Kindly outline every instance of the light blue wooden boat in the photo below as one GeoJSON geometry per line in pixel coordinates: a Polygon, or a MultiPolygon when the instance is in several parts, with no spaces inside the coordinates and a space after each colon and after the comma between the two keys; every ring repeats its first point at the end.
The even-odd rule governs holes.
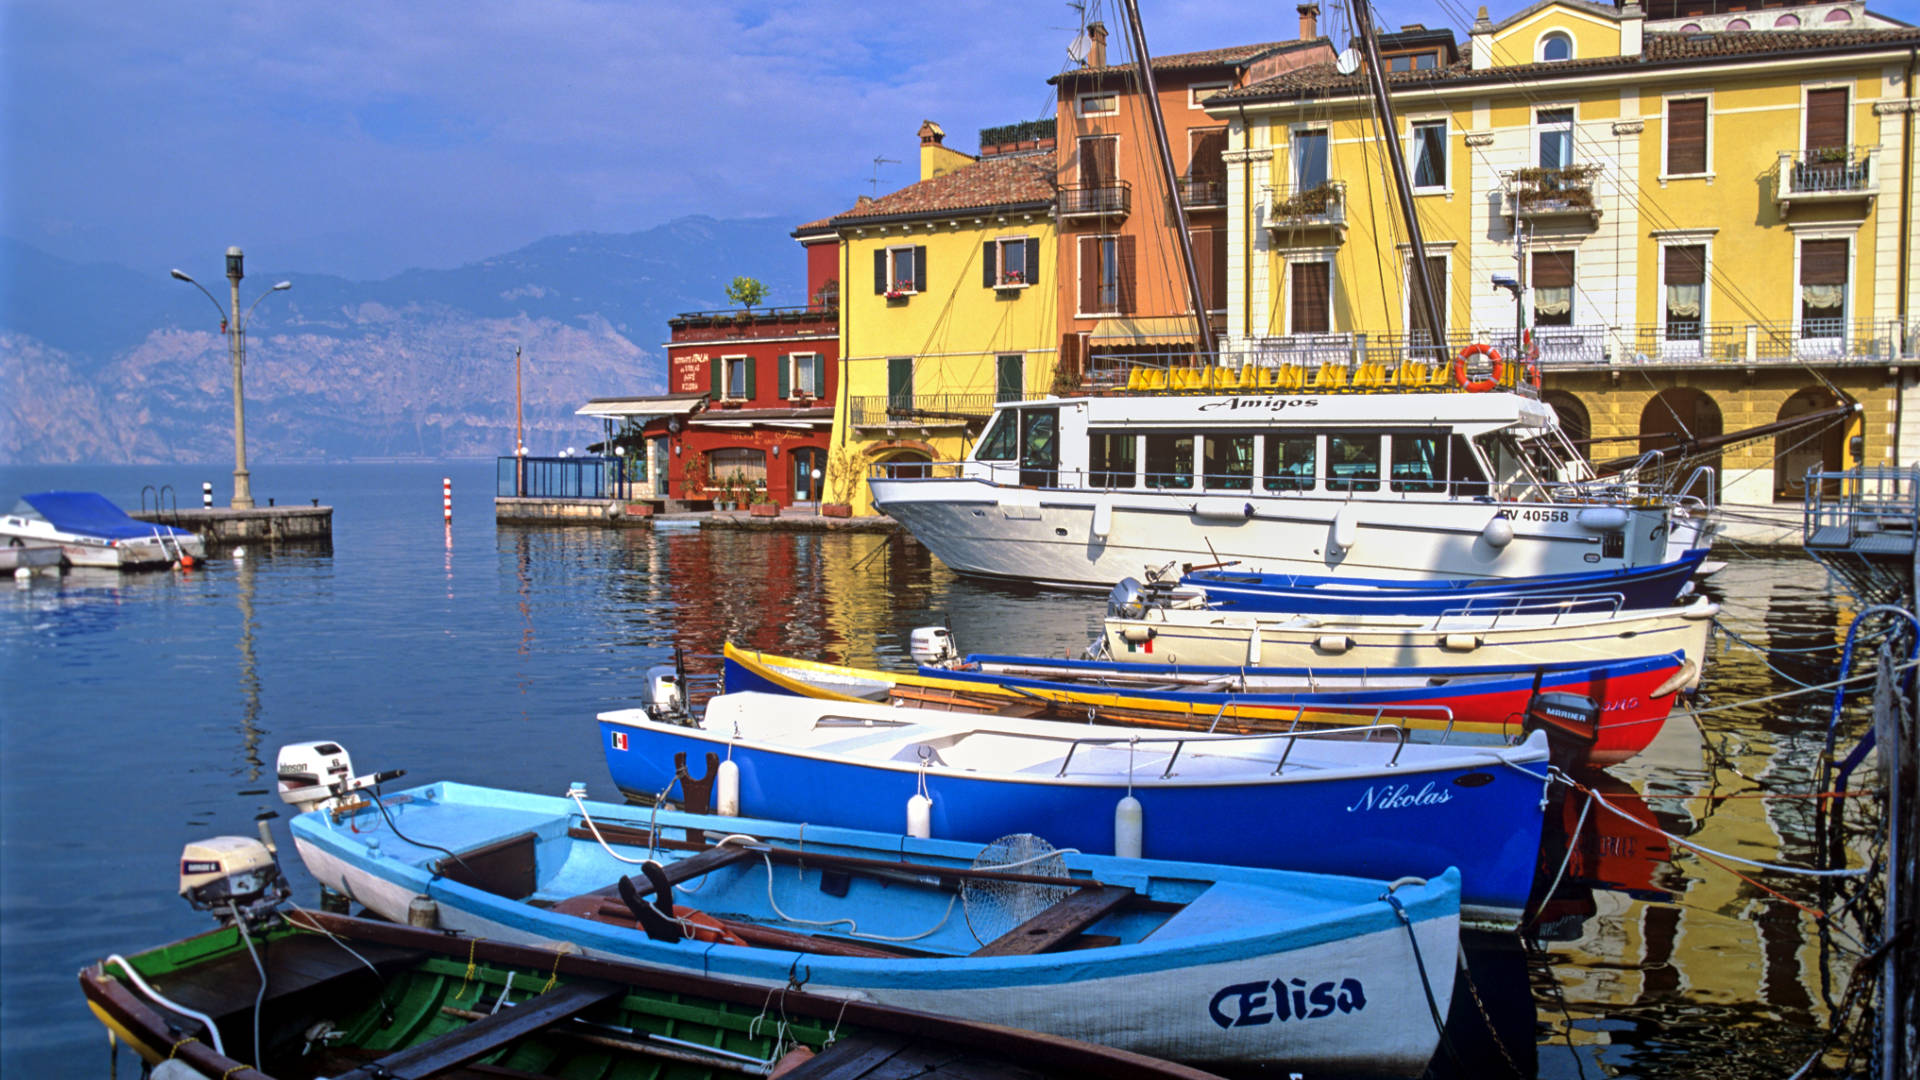
{"type": "Polygon", "coordinates": [[[1451,992],[1459,925],[1459,873],[1436,866],[1429,881],[1402,883],[1058,852],[1020,859],[983,853],[982,845],[803,824],[680,813],[442,783],[294,818],[294,844],[314,877],[390,920],[434,918],[440,927],[477,938],[574,951],[767,986],[776,1023],[778,993],[787,987],[1059,1034],[1200,1065],[1281,1064],[1290,1069],[1416,1076],[1427,1064],[1439,1040],[1428,994],[1443,1018],[1451,992]],[[664,941],[641,928],[616,885],[627,875],[644,891],[650,880],[635,863],[652,856],[674,895],[672,929],[692,927],[696,936],[664,941]]]}

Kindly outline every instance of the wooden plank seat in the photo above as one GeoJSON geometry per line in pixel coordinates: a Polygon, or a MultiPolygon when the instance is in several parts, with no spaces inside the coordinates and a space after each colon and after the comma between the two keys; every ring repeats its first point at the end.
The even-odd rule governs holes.
{"type": "Polygon", "coordinates": [[[457,1029],[356,1068],[335,1080],[354,1078],[405,1078],[411,1080],[445,1074],[530,1035],[578,1015],[624,994],[624,988],[608,982],[570,983],[457,1029]]]}
{"type": "Polygon", "coordinates": [[[1059,948],[1087,928],[1124,904],[1135,895],[1133,889],[1117,886],[1094,886],[1079,889],[970,954],[978,957],[1033,955],[1059,948]]]}

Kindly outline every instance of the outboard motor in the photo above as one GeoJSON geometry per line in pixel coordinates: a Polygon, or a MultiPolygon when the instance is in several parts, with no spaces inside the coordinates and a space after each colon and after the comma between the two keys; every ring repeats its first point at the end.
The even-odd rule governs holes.
{"type": "Polygon", "coordinates": [[[270,849],[258,839],[238,836],[221,836],[186,844],[180,862],[180,893],[194,909],[213,911],[224,925],[233,925],[235,918],[256,926],[274,914],[276,907],[292,893],[270,849]]]}
{"type": "Polygon", "coordinates": [[[944,626],[914,628],[910,633],[909,644],[909,654],[916,664],[923,666],[941,667],[950,666],[959,659],[959,654],[952,632],[944,626]]]}
{"type": "Polygon", "coordinates": [[[1548,735],[1550,762],[1562,770],[1585,765],[1597,740],[1601,711],[1596,701],[1581,695],[1563,692],[1535,693],[1529,703],[1524,724],[1524,731],[1545,730],[1548,735]]]}
{"type": "Polygon", "coordinates": [[[646,695],[643,703],[645,710],[651,718],[660,721],[686,721],[688,714],[684,679],[677,664],[671,665],[664,664],[650,667],[646,673],[646,695]]]}
{"type": "Polygon", "coordinates": [[[1144,617],[1148,602],[1144,588],[1138,580],[1132,577],[1126,577],[1114,586],[1109,595],[1107,610],[1107,618],[1136,619],[1144,617]]]}
{"type": "Polygon", "coordinates": [[[338,806],[343,797],[354,791],[371,787],[404,775],[406,770],[393,770],[362,776],[354,776],[350,756],[340,744],[328,740],[284,745],[278,753],[276,765],[280,798],[300,812],[338,806]]]}

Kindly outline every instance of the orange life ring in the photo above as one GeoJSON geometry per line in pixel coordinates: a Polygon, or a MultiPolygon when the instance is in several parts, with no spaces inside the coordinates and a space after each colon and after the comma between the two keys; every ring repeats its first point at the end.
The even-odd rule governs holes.
{"type": "Polygon", "coordinates": [[[1455,366],[1455,377],[1457,385],[1470,392],[1484,392],[1494,389],[1499,385],[1504,368],[1504,362],[1497,349],[1487,343],[1472,343],[1461,350],[1456,359],[1455,366]],[[1490,357],[1494,366],[1494,378],[1483,380],[1469,381],[1467,377],[1467,362],[1469,357],[1474,355],[1486,355],[1490,357]]]}

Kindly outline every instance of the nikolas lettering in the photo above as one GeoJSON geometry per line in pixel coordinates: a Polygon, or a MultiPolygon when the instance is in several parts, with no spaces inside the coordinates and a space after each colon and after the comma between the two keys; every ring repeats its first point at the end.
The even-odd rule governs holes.
{"type": "Polygon", "coordinates": [[[1408,784],[1370,786],[1359,799],[1346,808],[1348,812],[1367,811],[1378,809],[1397,809],[1439,805],[1450,802],[1453,794],[1445,788],[1436,789],[1430,780],[1417,792],[1411,790],[1408,784]]]}
{"type": "Polygon", "coordinates": [[[1359,1011],[1366,1006],[1365,994],[1359,979],[1347,978],[1336,984],[1330,980],[1310,987],[1305,981],[1297,978],[1229,985],[1216,992],[1209,1005],[1209,1016],[1221,1028],[1263,1025],[1277,1021],[1318,1019],[1338,1011],[1344,1014],[1359,1011]]]}

